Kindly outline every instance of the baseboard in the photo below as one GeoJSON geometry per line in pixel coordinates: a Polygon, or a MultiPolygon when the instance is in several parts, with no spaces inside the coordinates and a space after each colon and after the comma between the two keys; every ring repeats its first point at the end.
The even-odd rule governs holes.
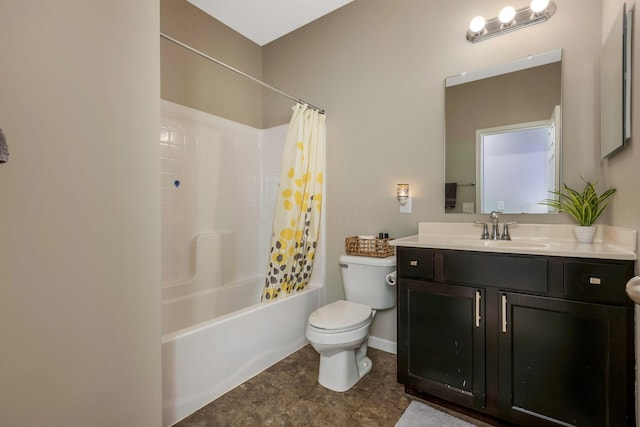
{"type": "Polygon", "coordinates": [[[372,336],[370,336],[368,340],[368,345],[369,347],[384,351],[393,354],[397,354],[397,343],[393,341],[387,340],[372,336]]]}

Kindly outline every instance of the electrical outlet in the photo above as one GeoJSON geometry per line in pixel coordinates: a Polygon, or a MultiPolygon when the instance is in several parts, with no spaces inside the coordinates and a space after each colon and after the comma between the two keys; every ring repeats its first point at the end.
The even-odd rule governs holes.
{"type": "Polygon", "coordinates": [[[500,211],[504,211],[505,207],[505,202],[503,201],[498,201],[497,204],[497,210],[500,211]]]}
{"type": "Polygon", "coordinates": [[[411,197],[408,197],[405,204],[403,206],[401,203],[400,208],[400,213],[411,213],[411,197]]]}
{"type": "Polygon", "coordinates": [[[474,213],[474,203],[463,203],[463,213],[474,213]]]}

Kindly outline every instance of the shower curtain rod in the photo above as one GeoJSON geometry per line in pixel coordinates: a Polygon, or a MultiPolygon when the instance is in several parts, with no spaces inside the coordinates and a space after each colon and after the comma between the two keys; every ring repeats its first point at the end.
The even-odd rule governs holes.
{"type": "Polygon", "coordinates": [[[306,105],[324,115],[324,110],[309,103],[293,96],[256,78],[241,71],[223,62],[189,46],[163,33],[160,33],[160,37],[165,39],[187,50],[213,62],[226,68],[265,87],[298,103],[306,105]]]}

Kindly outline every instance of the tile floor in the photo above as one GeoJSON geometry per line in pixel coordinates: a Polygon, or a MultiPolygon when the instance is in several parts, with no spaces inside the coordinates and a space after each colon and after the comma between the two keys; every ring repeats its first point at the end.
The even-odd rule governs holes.
{"type": "Polygon", "coordinates": [[[395,355],[370,348],[368,354],[373,363],[373,370],[347,392],[339,393],[328,390],[317,383],[319,355],[308,345],[242,384],[178,423],[176,427],[261,426],[368,426],[393,427],[411,401],[404,391],[404,387],[397,383],[395,355]]]}

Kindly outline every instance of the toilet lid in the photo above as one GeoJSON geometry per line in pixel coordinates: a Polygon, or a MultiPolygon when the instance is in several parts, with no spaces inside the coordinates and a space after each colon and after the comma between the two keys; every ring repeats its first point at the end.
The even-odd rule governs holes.
{"type": "Polygon", "coordinates": [[[317,328],[332,330],[349,328],[366,322],[371,317],[372,309],[370,306],[362,304],[341,300],[339,300],[315,310],[309,317],[309,324],[317,328]]]}

